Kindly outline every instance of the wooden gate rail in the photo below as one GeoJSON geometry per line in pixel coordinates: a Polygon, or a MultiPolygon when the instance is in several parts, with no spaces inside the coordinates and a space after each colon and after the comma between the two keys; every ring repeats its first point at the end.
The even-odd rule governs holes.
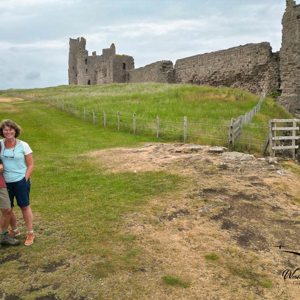
{"type": "Polygon", "coordinates": [[[275,157],[276,155],[276,151],[281,150],[292,150],[292,156],[294,160],[296,156],[296,150],[300,147],[295,142],[299,140],[299,136],[296,135],[297,131],[299,131],[299,125],[296,123],[300,124],[300,119],[273,119],[269,121],[269,138],[268,136],[270,147],[270,156],[275,157]],[[277,123],[289,123],[287,124],[292,123],[291,126],[286,126],[286,124],[282,127],[277,127],[277,123]],[[277,132],[286,132],[290,134],[288,135],[277,135],[277,132]],[[283,141],[291,141],[291,145],[286,145],[281,142],[285,142],[283,141]]]}

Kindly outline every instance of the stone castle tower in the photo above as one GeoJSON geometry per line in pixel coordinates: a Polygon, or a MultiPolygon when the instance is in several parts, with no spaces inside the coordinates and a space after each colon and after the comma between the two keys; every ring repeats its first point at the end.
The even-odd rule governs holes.
{"type": "Polygon", "coordinates": [[[280,52],[280,75],[282,95],[279,99],[279,103],[281,104],[294,114],[300,115],[300,5],[296,5],[295,0],[287,0],[285,12],[282,19],[282,44],[280,52]]]}
{"type": "Polygon", "coordinates": [[[90,57],[87,50],[85,49],[86,45],[86,41],[83,37],[75,39],[70,39],[69,46],[69,84],[78,85],[95,85],[115,82],[118,83],[127,82],[128,72],[129,70],[134,69],[134,61],[131,56],[123,55],[117,55],[115,47],[113,43],[110,48],[102,50],[102,55],[97,55],[95,50],[90,57]]]}
{"type": "Polygon", "coordinates": [[[295,115],[300,116],[300,6],[293,0],[287,0],[285,12],[282,19],[282,44],[280,52],[273,53],[269,43],[249,44],[228,49],[204,54],[200,54],[177,60],[173,68],[172,61],[162,61],[153,63],[137,69],[134,68],[134,58],[126,55],[117,55],[114,43],[110,48],[102,50],[102,55],[98,55],[94,51],[90,57],[86,48],[86,42],[85,38],[70,39],[69,60],[69,84],[82,85],[93,85],[109,83],[146,82],[177,83],[183,83],[200,84],[216,86],[224,86],[243,89],[259,95],[262,91],[268,92],[281,91],[281,96],[277,101],[295,115]]]}

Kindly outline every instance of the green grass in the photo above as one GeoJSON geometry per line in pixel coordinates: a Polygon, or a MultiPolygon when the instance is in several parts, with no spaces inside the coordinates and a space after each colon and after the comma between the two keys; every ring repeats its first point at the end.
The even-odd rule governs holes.
{"type": "Polygon", "coordinates": [[[253,118],[252,122],[247,125],[243,127],[242,133],[236,144],[236,150],[241,151],[251,152],[255,151],[261,152],[262,148],[267,137],[269,132],[268,124],[270,119],[290,119],[294,117],[289,113],[281,106],[269,98],[265,98],[262,104],[260,112],[253,118]]]}
{"type": "Polygon", "coordinates": [[[150,119],[155,119],[157,114],[163,119],[171,121],[182,121],[183,116],[189,116],[190,121],[196,122],[202,119],[211,119],[228,120],[233,116],[237,116],[241,113],[250,110],[258,101],[259,97],[246,92],[227,88],[216,88],[199,86],[159,84],[152,83],[150,84],[118,84],[95,86],[63,86],[43,89],[23,90],[14,90],[13,93],[20,96],[37,97],[51,97],[63,99],[65,103],[70,103],[77,106],[79,110],[85,106],[88,111],[94,109],[101,112],[104,110],[108,113],[116,114],[118,110],[122,115],[131,116],[135,112],[138,117],[150,119]]]}
{"type": "Polygon", "coordinates": [[[297,165],[293,163],[280,163],[280,165],[287,168],[291,170],[291,172],[296,173],[294,174],[300,175],[300,167],[297,165]]]}
{"type": "Polygon", "coordinates": [[[205,255],[205,259],[210,260],[218,260],[219,258],[220,257],[216,254],[212,253],[213,254],[209,254],[205,255]]]}
{"type": "MultiPolygon", "coordinates": [[[[152,198],[162,199],[167,193],[177,191],[188,183],[182,177],[166,172],[124,172],[112,174],[97,164],[94,158],[86,154],[96,150],[115,147],[138,147],[141,143],[166,140],[140,134],[136,136],[122,132],[85,122],[61,111],[41,103],[25,101],[10,103],[0,103],[0,119],[12,119],[22,126],[23,132],[20,138],[29,143],[33,150],[35,167],[31,180],[32,184],[31,203],[35,219],[36,242],[31,247],[1,248],[0,296],[18,295],[25,299],[33,299],[53,293],[61,299],[79,299],[84,296],[94,299],[104,299],[98,293],[102,278],[121,277],[143,274],[148,267],[143,264],[147,257],[147,249],[138,246],[138,240],[142,235],[133,233],[125,225],[132,214],[143,210],[152,198]]],[[[174,94],[183,103],[200,91],[202,87],[186,87],[162,85],[149,85],[132,86],[120,85],[93,87],[59,87],[39,90],[40,93],[64,93],[69,97],[82,97],[86,93],[88,98],[90,93],[96,98],[98,92],[117,95],[128,89],[130,94],[139,93],[148,95],[153,87],[153,94],[170,89],[170,94],[174,94]]],[[[207,98],[202,104],[222,106],[222,96],[228,95],[226,102],[244,103],[245,107],[233,112],[239,114],[244,110],[255,105],[258,99],[248,100],[248,95],[226,89],[220,89],[218,100],[213,100],[213,91],[209,89],[211,98],[207,98]]],[[[228,268],[231,274],[244,280],[250,285],[271,287],[273,283],[264,275],[256,274],[246,268],[239,268],[230,265],[228,268]]],[[[181,287],[189,287],[191,283],[174,276],[160,276],[167,273],[164,269],[157,279],[167,285],[181,287]]],[[[261,118],[265,122],[268,118],[268,114],[278,114],[276,104],[268,100],[264,105],[261,118]],[[268,105],[272,106],[274,110],[268,110],[268,105]]],[[[164,115],[174,120],[180,117],[175,101],[164,115]]],[[[16,210],[22,233],[21,241],[24,242],[24,226],[20,212],[16,210]]],[[[140,283],[134,278],[132,288],[140,298],[142,294],[137,287],[140,283]]],[[[220,264],[220,259],[213,253],[204,258],[211,260],[216,260],[215,264],[220,264]]],[[[144,107],[147,113],[153,113],[149,104],[152,100],[144,100],[150,102],[144,107]]],[[[190,112],[197,106],[194,102],[199,100],[191,100],[190,112]]],[[[20,95],[31,94],[32,90],[19,91],[20,95]]],[[[212,113],[207,117],[217,121],[218,116],[212,113]]],[[[120,293],[129,287],[117,289],[120,293]]],[[[110,292],[116,291],[113,286],[110,292]]],[[[112,107],[119,110],[118,105],[112,107]]]]}
{"type": "MultiPolygon", "coordinates": [[[[38,103],[24,101],[12,104],[0,103],[0,119],[12,119],[22,126],[23,132],[19,139],[27,141],[33,150],[35,167],[32,177],[31,205],[35,218],[36,243],[29,248],[20,247],[9,249],[9,253],[20,255],[21,261],[16,260],[5,263],[6,270],[0,274],[0,294],[4,292],[10,294],[12,290],[28,299],[41,295],[47,290],[36,291],[29,297],[30,281],[22,281],[24,276],[30,278],[35,274],[40,274],[36,280],[40,285],[49,285],[56,284],[61,287],[58,292],[62,299],[68,299],[63,294],[76,288],[70,283],[78,273],[77,283],[86,276],[94,276],[95,280],[116,270],[134,270],[141,251],[134,246],[135,236],[127,233],[123,227],[124,219],[133,212],[141,210],[152,197],[162,196],[169,191],[176,189],[182,180],[180,176],[170,174],[166,172],[125,172],[111,175],[100,167],[96,167],[95,160],[87,155],[79,155],[94,150],[122,146],[135,147],[146,141],[151,141],[150,137],[135,136],[110,130],[84,122],[62,112],[38,103]],[[44,271],[52,265],[63,270],[55,273],[57,277],[46,276],[44,271]],[[79,268],[77,261],[65,272],[63,271],[64,265],[70,264],[72,257],[81,257],[82,264],[79,268]],[[101,258],[101,262],[93,262],[92,257],[101,258]],[[5,278],[10,278],[11,285],[5,283],[5,278]],[[24,271],[19,273],[19,268],[24,265],[24,271]],[[104,268],[99,270],[98,264],[104,268]],[[20,281],[24,283],[14,285],[20,281]]],[[[84,295],[88,292],[88,287],[79,286],[79,292],[84,295]]],[[[24,225],[18,209],[16,210],[24,234],[24,225]]],[[[8,250],[0,249],[2,256],[8,250]]]]}
{"type": "Polygon", "coordinates": [[[73,237],[76,243],[84,248],[86,244],[92,243],[94,239],[101,235],[101,239],[119,229],[110,224],[120,219],[126,213],[145,203],[147,197],[156,195],[167,190],[178,181],[178,177],[161,172],[145,172],[140,174],[132,173],[104,174],[103,170],[95,168],[93,159],[86,156],[77,156],[88,151],[118,146],[136,146],[145,139],[108,130],[82,122],[53,109],[41,105],[27,104],[17,104],[23,112],[17,116],[10,116],[17,122],[21,124],[24,129],[23,139],[29,143],[34,150],[35,165],[36,165],[32,181],[33,187],[32,196],[38,198],[34,203],[33,208],[50,218],[55,218],[57,222],[62,222],[73,237]],[[73,233],[74,221],[71,215],[75,215],[82,228],[93,228],[87,239],[84,235],[78,235],[77,228],[73,233]],[[30,114],[30,118],[23,117],[30,114]]]}
{"type": "Polygon", "coordinates": [[[258,273],[254,272],[250,269],[228,264],[227,266],[230,272],[233,276],[236,276],[241,278],[247,281],[249,286],[258,286],[256,285],[266,288],[271,288],[273,285],[271,281],[267,276],[266,274],[258,273]]]}
{"type": "MultiPolygon", "coordinates": [[[[85,107],[87,120],[92,121],[92,109],[96,115],[96,123],[102,125],[104,121],[103,112],[106,111],[106,120],[107,126],[115,130],[117,129],[117,112],[120,112],[120,127],[123,132],[133,132],[132,123],[132,115],[136,113],[137,123],[137,133],[143,135],[156,136],[156,116],[159,115],[160,121],[160,137],[169,141],[183,141],[183,119],[186,115],[188,119],[187,136],[189,142],[204,144],[227,146],[228,126],[232,117],[236,118],[251,110],[258,103],[259,97],[244,91],[228,88],[217,88],[204,86],[150,83],[143,84],[114,84],[95,86],[60,86],[41,89],[13,90],[1,91],[3,93],[35,99],[53,99],[58,102],[60,109],[64,100],[64,109],[68,110],[69,104],[73,113],[76,105],[79,116],[83,117],[83,108],[85,107]]],[[[268,130],[268,120],[274,118],[288,118],[292,116],[270,98],[265,98],[261,110],[250,125],[246,126],[236,146],[236,150],[251,152],[261,152],[268,130]]]]}
{"type": "Polygon", "coordinates": [[[163,276],[162,278],[163,282],[167,284],[168,285],[182,287],[186,288],[190,286],[190,283],[182,280],[176,277],[170,276],[163,276]]]}

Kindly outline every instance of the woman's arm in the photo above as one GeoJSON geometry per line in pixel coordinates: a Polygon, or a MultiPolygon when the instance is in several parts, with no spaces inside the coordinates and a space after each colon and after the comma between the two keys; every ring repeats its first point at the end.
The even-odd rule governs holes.
{"type": "Polygon", "coordinates": [[[27,166],[27,170],[25,176],[26,181],[28,181],[28,180],[30,177],[32,173],[34,165],[33,160],[32,154],[31,153],[27,155],[25,155],[25,158],[27,166]]]}

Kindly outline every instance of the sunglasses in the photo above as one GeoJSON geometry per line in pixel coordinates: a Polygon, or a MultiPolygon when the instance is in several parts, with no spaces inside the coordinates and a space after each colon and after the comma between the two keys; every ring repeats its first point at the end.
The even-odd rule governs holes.
{"type": "Polygon", "coordinates": [[[7,151],[7,149],[4,149],[3,152],[3,157],[12,159],[15,158],[15,146],[13,149],[13,156],[11,156],[5,155],[5,151],[7,151]]]}

